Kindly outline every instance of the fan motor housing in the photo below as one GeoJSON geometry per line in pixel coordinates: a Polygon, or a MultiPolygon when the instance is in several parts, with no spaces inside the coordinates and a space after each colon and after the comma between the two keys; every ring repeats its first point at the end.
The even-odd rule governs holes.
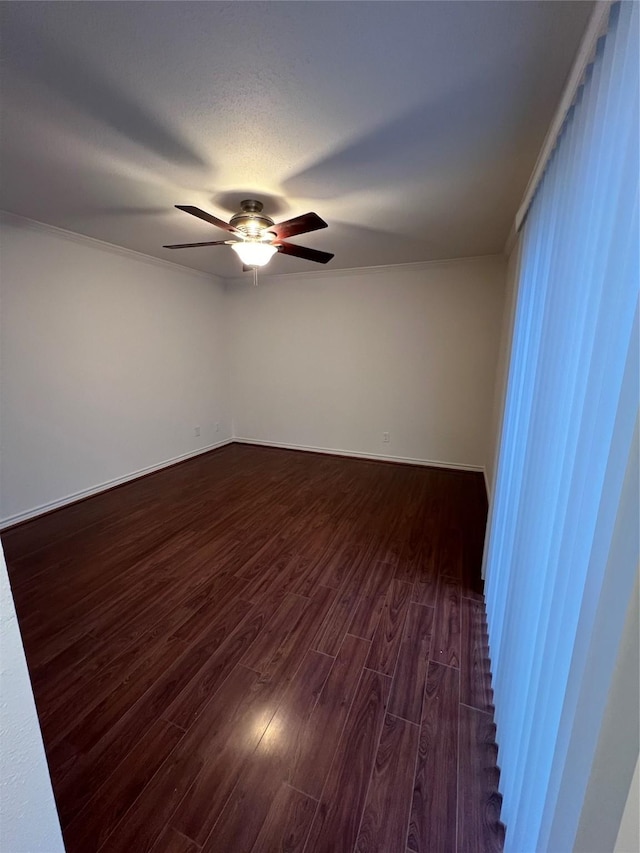
{"type": "Polygon", "coordinates": [[[274,225],[274,220],[262,213],[263,208],[263,204],[256,200],[249,199],[241,202],[241,212],[232,217],[229,224],[245,233],[248,237],[259,237],[270,228],[274,225]]]}

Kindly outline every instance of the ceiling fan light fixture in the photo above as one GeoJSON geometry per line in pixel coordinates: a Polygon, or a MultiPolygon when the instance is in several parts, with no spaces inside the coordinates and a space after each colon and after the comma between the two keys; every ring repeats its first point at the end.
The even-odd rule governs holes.
{"type": "Polygon", "coordinates": [[[231,232],[236,239],[166,245],[163,248],[178,249],[224,245],[231,246],[246,267],[256,269],[267,264],[272,256],[277,252],[317,263],[326,264],[333,258],[333,254],[287,242],[286,238],[328,227],[327,223],[315,213],[311,212],[277,224],[262,212],[263,206],[260,201],[247,199],[241,202],[241,212],[232,217],[228,223],[209,213],[191,205],[176,205],[177,208],[223,230],[231,232]]]}
{"type": "Polygon", "coordinates": [[[278,251],[276,247],[268,243],[257,241],[234,242],[231,247],[240,258],[244,265],[253,267],[262,266],[268,263],[272,256],[278,251]]]}

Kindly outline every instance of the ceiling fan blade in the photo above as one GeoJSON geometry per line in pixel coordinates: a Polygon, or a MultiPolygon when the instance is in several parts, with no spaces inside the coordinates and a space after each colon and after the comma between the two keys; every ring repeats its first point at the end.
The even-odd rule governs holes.
{"type": "Polygon", "coordinates": [[[310,232],[328,227],[327,223],[323,220],[315,213],[311,212],[275,225],[267,230],[275,233],[278,239],[284,239],[288,237],[310,232]]]}
{"type": "Polygon", "coordinates": [[[334,257],[334,254],[306,247],[299,246],[282,241],[278,241],[275,245],[280,253],[285,254],[319,263],[326,264],[334,257]]]}
{"type": "Polygon", "coordinates": [[[232,226],[228,223],[194,206],[188,205],[175,205],[175,207],[199,218],[215,226],[233,233],[240,233],[238,229],[232,226]]]}
{"type": "Polygon", "coordinates": [[[183,244],[165,245],[162,248],[173,249],[188,248],[208,246],[225,245],[228,241],[214,241],[212,242],[200,242],[183,244]]]}

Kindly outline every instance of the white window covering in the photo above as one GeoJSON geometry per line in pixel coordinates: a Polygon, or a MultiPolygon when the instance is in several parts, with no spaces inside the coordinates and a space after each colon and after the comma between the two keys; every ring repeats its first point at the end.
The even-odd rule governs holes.
{"type": "Polygon", "coordinates": [[[571,850],[621,631],[638,561],[637,523],[625,532],[631,548],[620,548],[617,533],[638,414],[638,292],[639,288],[638,151],[639,7],[635,1],[612,6],[608,31],[601,39],[532,202],[524,226],[513,342],[497,476],[486,554],[486,595],[499,747],[507,850],[523,853],[571,850]],[[610,654],[593,657],[592,642],[595,632],[610,654]],[[598,602],[613,602],[604,624],[598,602]],[[582,730],[579,750],[571,736],[578,724],[582,730]],[[621,556],[611,566],[613,544],[621,556]],[[589,695],[589,678],[598,688],[589,695]]]}

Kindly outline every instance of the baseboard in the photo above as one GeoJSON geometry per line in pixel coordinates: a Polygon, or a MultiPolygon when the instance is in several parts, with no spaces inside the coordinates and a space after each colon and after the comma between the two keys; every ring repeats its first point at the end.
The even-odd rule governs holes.
{"type": "Polygon", "coordinates": [[[97,494],[194,457],[233,443],[248,444],[307,452],[312,452],[375,461],[389,462],[403,464],[480,472],[486,477],[483,466],[445,462],[437,460],[396,456],[388,454],[374,454],[355,451],[261,440],[252,438],[234,436],[223,440],[144,468],[139,469],[128,474],[79,491],[19,513],[0,519],[0,531],[97,494]]]}
{"type": "Polygon", "coordinates": [[[376,461],[380,461],[428,467],[432,467],[470,471],[484,473],[483,466],[464,464],[427,459],[396,456],[385,454],[364,453],[356,451],[295,444],[272,441],[267,441],[251,438],[234,436],[232,441],[238,443],[293,450],[311,452],[376,461]]]}
{"type": "Polygon", "coordinates": [[[108,490],[128,482],[171,466],[186,460],[232,443],[235,439],[229,438],[169,459],[157,464],[142,468],[128,474],[76,492],[59,499],[38,506],[20,513],[0,519],[0,530],[4,530],[20,523],[55,510],[72,503],[108,490]]]}

